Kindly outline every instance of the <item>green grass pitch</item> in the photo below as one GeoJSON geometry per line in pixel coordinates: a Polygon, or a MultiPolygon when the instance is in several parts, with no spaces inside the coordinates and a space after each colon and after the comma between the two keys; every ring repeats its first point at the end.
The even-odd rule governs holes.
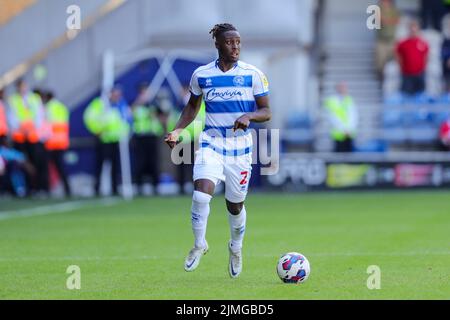
{"type": "Polygon", "coordinates": [[[329,193],[305,194],[250,194],[247,201],[247,226],[244,244],[244,270],[238,279],[230,279],[227,273],[229,228],[223,195],[218,195],[212,201],[207,236],[210,248],[196,271],[188,273],[183,270],[184,258],[192,246],[193,240],[190,224],[190,197],[143,198],[100,206],[88,202],[80,208],[65,212],[57,205],[41,201],[18,202],[11,200],[0,200],[0,299],[225,299],[296,299],[450,299],[450,192],[409,192],[329,193]],[[285,284],[280,281],[275,270],[279,255],[290,251],[302,252],[309,259],[312,271],[309,279],[302,285],[285,284]],[[81,290],[66,289],[68,265],[78,265],[81,270],[81,290]],[[367,267],[376,264],[381,270],[381,289],[368,290],[367,285],[367,267]],[[30,214],[14,218],[10,211],[18,205],[33,207],[45,206],[53,214],[30,214]]]}

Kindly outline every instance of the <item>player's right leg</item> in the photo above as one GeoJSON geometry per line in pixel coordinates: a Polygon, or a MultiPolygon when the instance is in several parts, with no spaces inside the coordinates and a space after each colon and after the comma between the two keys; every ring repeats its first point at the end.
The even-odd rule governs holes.
{"type": "Polygon", "coordinates": [[[243,262],[242,255],[242,248],[246,225],[246,210],[244,204],[247,195],[249,182],[251,174],[251,154],[247,154],[235,158],[225,165],[224,172],[226,179],[225,183],[226,187],[225,196],[228,213],[231,239],[228,244],[229,254],[229,273],[230,277],[235,278],[239,276],[242,271],[243,262]]]}
{"type": "Polygon", "coordinates": [[[208,245],[206,239],[206,235],[207,221],[210,209],[209,204],[216,186],[223,177],[223,165],[212,150],[201,149],[196,152],[195,162],[193,171],[194,189],[191,214],[192,229],[194,234],[195,241],[194,246],[189,253],[185,261],[185,271],[192,271],[196,269],[199,264],[201,258],[208,250],[208,245]]]}
{"type": "Polygon", "coordinates": [[[210,200],[212,199],[212,195],[214,191],[215,183],[212,181],[205,179],[199,179],[194,182],[195,190],[193,194],[191,213],[191,220],[192,228],[195,240],[193,247],[186,258],[184,267],[186,271],[192,271],[197,268],[203,255],[206,254],[209,248],[206,239],[207,220],[210,212],[210,200]]]}

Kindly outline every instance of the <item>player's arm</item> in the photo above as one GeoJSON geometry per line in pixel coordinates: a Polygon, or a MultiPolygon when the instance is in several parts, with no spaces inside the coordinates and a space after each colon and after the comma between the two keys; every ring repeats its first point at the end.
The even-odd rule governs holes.
{"type": "Polygon", "coordinates": [[[257,106],[257,110],[253,112],[247,113],[243,115],[236,120],[234,124],[234,130],[241,129],[247,129],[251,122],[265,122],[271,120],[271,111],[269,107],[269,95],[263,95],[265,96],[255,97],[255,101],[257,106]]]}
{"type": "Polygon", "coordinates": [[[197,96],[191,93],[190,99],[183,110],[180,118],[177,123],[174,130],[167,134],[165,138],[165,142],[172,148],[177,144],[181,131],[189,125],[196,117],[201,105],[202,95],[197,96]]]}

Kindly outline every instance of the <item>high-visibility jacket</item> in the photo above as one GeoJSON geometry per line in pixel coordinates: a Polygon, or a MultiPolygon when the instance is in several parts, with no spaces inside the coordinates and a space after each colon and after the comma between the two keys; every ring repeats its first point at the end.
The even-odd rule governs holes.
{"type": "Polygon", "coordinates": [[[9,99],[10,110],[14,125],[11,129],[12,133],[12,141],[19,143],[29,142],[32,143],[36,143],[45,138],[47,134],[46,130],[43,130],[44,126],[44,112],[41,99],[36,93],[28,93],[25,97],[18,94],[12,95],[9,99]]]}
{"type": "Polygon", "coordinates": [[[343,97],[335,96],[330,97],[326,99],[325,103],[325,107],[328,109],[330,117],[331,127],[330,133],[332,138],[336,141],[343,141],[346,137],[346,135],[350,135],[352,138],[356,134],[357,120],[357,115],[355,106],[351,97],[347,95],[343,97]]]}
{"type": "Polygon", "coordinates": [[[106,106],[102,99],[103,98],[96,98],[87,107],[83,114],[84,122],[88,130],[95,135],[99,136],[102,143],[115,143],[119,141],[128,134],[129,130],[128,122],[122,118],[121,114],[118,108],[106,106]]]}
{"type": "MultiPolygon", "coordinates": [[[[183,139],[182,143],[189,143],[192,141],[197,141],[200,134],[203,130],[205,125],[206,113],[206,108],[203,100],[199,110],[199,111],[194,121],[189,124],[183,131],[185,131],[181,135],[183,139]]],[[[180,115],[176,112],[171,112],[170,116],[169,116],[167,128],[170,133],[175,127],[180,115]]]]}
{"type": "Polygon", "coordinates": [[[47,103],[46,108],[47,122],[50,127],[50,138],[46,141],[45,146],[47,150],[67,150],[69,147],[69,112],[66,106],[62,103],[56,99],[52,99],[47,103]]]}
{"type": "Polygon", "coordinates": [[[138,105],[133,108],[133,133],[137,135],[152,135],[160,137],[164,134],[164,128],[162,124],[157,117],[154,107],[150,106],[150,107],[142,105],[138,105]]]}
{"type": "Polygon", "coordinates": [[[8,127],[6,115],[5,107],[1,100],[0,101],[0,136],[6,136],[8,133],[8,127]]]}

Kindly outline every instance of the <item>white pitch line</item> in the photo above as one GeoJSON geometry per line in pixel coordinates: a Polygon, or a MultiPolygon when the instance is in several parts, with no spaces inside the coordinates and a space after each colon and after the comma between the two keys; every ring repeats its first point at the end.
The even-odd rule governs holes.
{"type": "MultiPolygon", "coordinates": [[[[6,258],[0,258],[0,262],[24,262],[47,261],[110,261],[108,260],[114,261],[118,261],[122,260],[126,261],[133,260],[156,260],[161,259],[161,256],[141,256],[135,257],[115,256],[107,257],[93,256],[91,257],[87,256],[83,257],[79,256],[63,256],[59,257],[28,257],[6,258]]],[[[173,256],[168,259],[180,259],[180,256],[173,256]]]]}
{"type": "MultiPolygon", "coordinates": [[[[157,260],[162,258],[167,259],[183,259],[183,256],[178,256],[172,255],[168,256],[162,255],[158,256],[143,255],[141,256],[107,256],[103,257],[99,256],[71,256],[49,257],[42,256],[38,257],[0,257],[0,262],[23,262],[46,261],[109,261],[120,260],[124,261],[139,260],[157,260]]],[[[336,257],[359,256],[415,256],[422,255],[420,256],[435,255],[450,255],[450,251],[435,251],[433,252],[402,252],[380,253],[372,252],[374,253],[323,253],[325,252],[307,255],[310,257],[336,257]]],[[[264,255],[247,255],[248,258],[272,258],[276,259],[277,255],[262,254],[264,255]]]]}
{"type": "Polygon", "coordinates": [[[59,213],[63,213],[76,210],[82,208],[95,205],[109,206],[116,204],[121,200],[111,199],[101,199],[99,200],[83,200],[61,203],[30,208],[15,210],[4,211],[0,211],[0,220],[5,220],[15,218],[19,218],[37,216],[53,214],[59,213]]]}

